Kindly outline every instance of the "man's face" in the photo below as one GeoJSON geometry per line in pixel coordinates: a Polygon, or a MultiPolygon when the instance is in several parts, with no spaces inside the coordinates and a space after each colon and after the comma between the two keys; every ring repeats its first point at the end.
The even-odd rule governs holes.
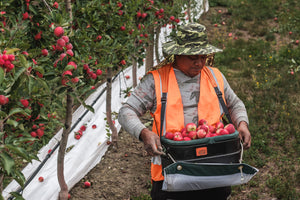
{"type": "Polygon", "coordinates": [[[206,62],[207,58],[207,55],[177,55],[176,58],[174,68],[181,70],[182,72],[188,76],[193,77],[199,74],[204,66],[206,62]]]}

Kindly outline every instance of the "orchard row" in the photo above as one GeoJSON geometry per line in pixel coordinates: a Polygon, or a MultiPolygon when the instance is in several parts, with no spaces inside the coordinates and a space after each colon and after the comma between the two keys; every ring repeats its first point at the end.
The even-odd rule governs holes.
{"type": "MultiPolygon", "coordinates": [[[[1,181],[4,177],[14,177],[21,185],[25,182],[22,173],[16,166],[15,160],[24,160],[28,162],[36,158],[32,152],[36,152],[47,143],[59,127],[66,127],[67,116],[70,116],[67,100],[72,98],[74,103],[71,108],[80,104],[93,111],[92,107],[84,103],[85,98],[91,94],[100,82],[112,79],[110,71],[114,74],[136,62],[141,65],[146,55],[146,48],[154,43],[154,36],[160,27],[168,27],[172,29],[181,21],[185,20],[186,16],[181,12],[187,2],[179,0],[173,0],[153,1],[149,0],[89,1],[45,1],[13,0],[8,3],[1,4],[0,17],[0,148],[0,167],[1,181]]],[[[73,133],[75,138],[77,131],[73,133]]],[[[85,137],[84,133],[79,137],[85,137]]]]}

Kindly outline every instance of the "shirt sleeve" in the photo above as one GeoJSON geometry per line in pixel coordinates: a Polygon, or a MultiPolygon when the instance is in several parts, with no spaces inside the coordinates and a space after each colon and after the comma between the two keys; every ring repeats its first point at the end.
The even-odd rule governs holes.
{"type": "Polygon", "coordinates": [[[244,104],[241,99],[237,96],[231,88],[228,82],[223,74],[224,86],[224,92],[225,98],[229,112],[230,115],[232,119],[233,124],[237,127],[241,121],[245,121],[249,126],[249,122],[247,112],[244,104]]]}
{"type": "Polygon", "coordinates": [[[154,79],[152,74],[147,74],[141,81],[124,104],[119,111],[118,118],[119,123],[121,124],[125,131],[131,134],[137,138],[139,138],[141,131],[146,127],[141,121],[139,117],[143,115],[149,110],[152,112],[154,112],[156,108],[156,97],[155,92],[154,79]]]}

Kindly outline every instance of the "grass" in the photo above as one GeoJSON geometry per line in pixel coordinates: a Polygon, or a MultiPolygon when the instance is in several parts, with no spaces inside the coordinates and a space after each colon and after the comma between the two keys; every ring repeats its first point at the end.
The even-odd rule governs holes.
{"type": "MultiPolygon", "coordinates": [[[[300,39],[300,28],[299,5],[294,1],[216,1],[210,1],[210,5],[223,6],[222,10],[228,9],[228,13],[224,14],[227,27],[214,29],[211,35],[210,40],[220,47],[220,43],[226,47],[222,54],[217,54],[215,60],[215,66],[219,67],[227,78],[231,86],[237,94],[244,102],[247,108],[250,122],[250,130],[252,134],[252,148],[244,152],[244,162],[258,168],[260,172],[246,185],[233,187],[233,199],[269,199],[273,198],[282,199],[299,199],[300,181],[299,157],[300,153],[299,126],[299,78],[300,54],[300,47],[295,44],[295,40],[300,39]],[[230,32],[236,33],[238,40],[226,35],[230,32]],[[277,16],[277,20],[272,19],[277,16]]],[[[207,23],[215,22],[216,17],[212,16],[207,23]]],[[[211,6],[210,10],[215,9],[211,6]]]]}

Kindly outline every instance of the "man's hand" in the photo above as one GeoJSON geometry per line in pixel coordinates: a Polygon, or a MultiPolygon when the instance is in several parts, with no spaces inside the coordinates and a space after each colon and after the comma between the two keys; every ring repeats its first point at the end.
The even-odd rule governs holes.
{"type": "Polygon", "coordinates": [[[238,127],[237,129],[240,135],[239,135],[243,143],[244,150],[245,149],[249,149],[251,145],[251,135],[249,130],[248,127],[247,123],[245,121],[241,121],[243,122],[240,122],[238,127]]]}
{"type": "Polygon", "coordinates": [[[162,148],[160,141],[160,137],[158,135],[146,128],[141,131],[140,137],[144,143],[144,147],[147,152],[150,156],[164,155],[164,151],[163,153],[162,148]]]}

